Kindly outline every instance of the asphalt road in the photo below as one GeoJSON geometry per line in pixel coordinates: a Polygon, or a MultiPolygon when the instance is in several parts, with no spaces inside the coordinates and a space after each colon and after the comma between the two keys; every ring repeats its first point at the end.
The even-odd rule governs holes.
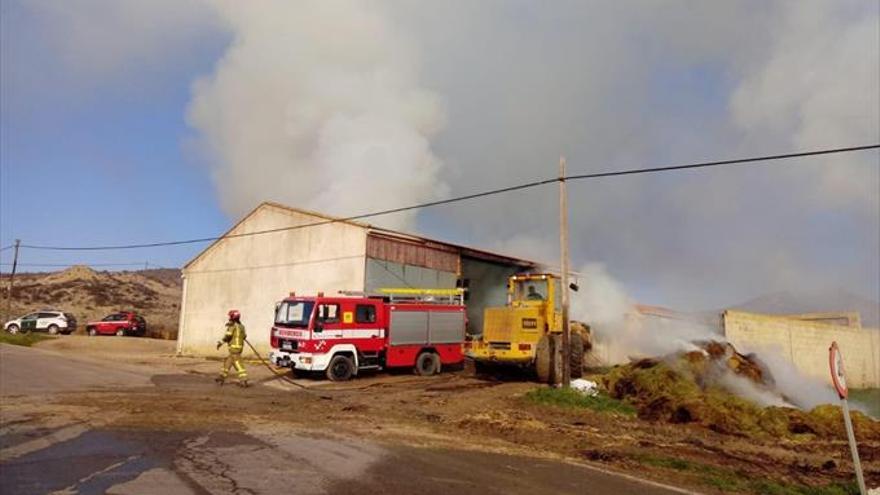
{"type": "Polygon", "coordinates": [[[84,360],[77,360],[76,356],[19,346],[0,344],[0,396],[19,395],[29,395],[127,386],[148,385],[150,377],[146,370],[129,367],[126,369],[118,364],[100,363],[84,360]]]}
{"type": "MultiPolygon", "coordinates": [[[[0,493],[163,494],[256,494],[260,493],[401,495],[406,494],[573,494],[666,495],[680,491],[583,465],[551,460],[474,451],[416,447],[340,437],[330,432],[306,436],[277,430],[246,429],[231,423],[230,431],[116,429],[112,427],[88,428],[75,423],[46,428],[38,424],[29,425],[0,416],[0,493]]],[[[49,401],[57,393],[75,393],[79,390],[149,384],[152,370],[145,368],[138,371],[110,363],[67,360],[57,353],[0,345],[0,403],[12,400],[18,395],[44,394],[49,401]]]]}

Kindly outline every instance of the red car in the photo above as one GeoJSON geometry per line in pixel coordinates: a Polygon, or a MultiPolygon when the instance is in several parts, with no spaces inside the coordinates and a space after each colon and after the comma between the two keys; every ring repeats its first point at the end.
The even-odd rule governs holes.
{"type": "Polygon", "coordinates": [[[108,315],[101,320],[87,323],[86,328],[88,335],[95,336],[100,334],[121,336],[128,335],[143,336],[146,332],[146,322],[143,317],[134,312],[129,312],[123,311],[108,315]]]}

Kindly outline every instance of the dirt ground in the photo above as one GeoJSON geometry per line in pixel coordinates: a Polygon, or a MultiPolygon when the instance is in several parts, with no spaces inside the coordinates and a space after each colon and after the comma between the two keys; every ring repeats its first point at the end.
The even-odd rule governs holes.
{"type": "MultiPolygon", "coordinates": [[[[298,386],[285,382],[256,361],[247,364],[255,387],[216,386],[211,381],[220,364],[218,360],[174,357],[174,342],[143,339],[70,337],[40,343],[38,348],[69,353],[77,359],[105,360],[155,368],[154,387],[133,386],[129,389],[57,395],[50,403],[40,396],[23,396],[3,402],[4,416],[63,417],[88,423],[98,421],[119,428],[156,428],[170,431],[199,429],[232,431],[256,425],[268,431],[299,431],[314,428],[417,446],[448,447],[586,461],[612,469],[709,493],[799,493],[804,486],[823,487],[830,493],[848,493],[836,484],[852,485],[853,469],[845,439],[823,440],[810,435],[787,439],[749,437],[719,433],[697,426],[647,421],[619,413],[549,406],[526,400],[525,394],[541,385],[515,379],[502,380],[468,376],[460,370],[422,379],[408,373],[366,375],[342,385],[312,379],[296,380],[298,386]]],[[[880,438],[870,438],[860,441],[861,458],[868,486],[880,486],[880,438]]]]}

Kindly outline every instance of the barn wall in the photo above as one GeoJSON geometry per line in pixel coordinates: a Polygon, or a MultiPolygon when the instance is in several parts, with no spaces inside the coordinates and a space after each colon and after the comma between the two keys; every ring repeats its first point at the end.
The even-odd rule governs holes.
{"type": "MultiPolygon", "coordinates": [[[[273,320],[274,303],[286,296],[291,291],[304,294],[313,294],[319,291],[334,293],[340,290],[364,290],[366,230],[359,226],[343,223],[332,223],[326,225],[239,238],[223,238],[183,270],[186,286],[183,297],[178,352],[186,354],[216,354],[215,343],[222,334],[227,311],[232,308],[239,309],[248,332],[249,341],[262,351],[268,351],[268,336],[273,320]]],[[[269,205],[263,205],[236,227],[230,234],[236,234],[313,223],[321,218],[269,205]]]]}
{"type": "Polygon", "coordinates": [[[425,241],[412,241],[401,238],[395,238],[379,235],[368,235],[366,253],[367,257],[377,260],[382,260],[403,265],[421,267],[443,272],[459,273],[459,253],[455,248],[425,241]]]}
{"type": "Polygon", "coordinates": [[[430,289],[439,288],[448,289],[456,287],[457,274],[453,272],[447,272],[418,266],[406,265],[389,261],[373,259],[368,257],[366,261],[366,290],[373,293],[382,288],[411,288],[430,289]]]}

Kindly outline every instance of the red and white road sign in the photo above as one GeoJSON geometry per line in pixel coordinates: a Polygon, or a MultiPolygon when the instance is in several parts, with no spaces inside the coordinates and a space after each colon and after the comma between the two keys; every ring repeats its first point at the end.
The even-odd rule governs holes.
{"type": "Polygon", "coordinates": [[[833,341],[829,349],[829,362],[833,385],[841,399],[846,399],[848,395],[848,390],[846,382],[843,361],[841,353],[836,342],[833,341]]]}

